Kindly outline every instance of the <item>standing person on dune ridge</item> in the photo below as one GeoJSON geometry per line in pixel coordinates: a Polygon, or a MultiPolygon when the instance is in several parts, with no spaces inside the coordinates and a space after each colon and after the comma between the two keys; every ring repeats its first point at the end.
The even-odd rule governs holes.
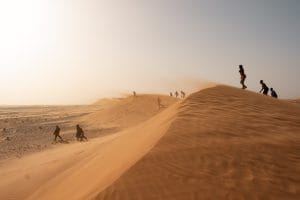
{"type": "Polygon", "coordinates": [[[183,98],[184,99],[186,95],[185,92],[181,91],[181,98],[183,98]]]}
{"type": "Polygon", "coordinates": [[[243,65],[239,65],[239,72],[241,77],[241,81],[240,82],[242,86],[242,89],[246,89],[248,87],[245,85],[246,75],[247,74],[245,74],[243,65]]]}

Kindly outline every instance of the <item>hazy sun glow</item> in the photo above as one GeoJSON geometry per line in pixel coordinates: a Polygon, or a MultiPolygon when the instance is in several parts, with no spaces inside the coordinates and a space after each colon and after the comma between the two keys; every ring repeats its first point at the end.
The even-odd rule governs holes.
{"type": "Polygon", "coordinates": [[[298,55],[300,50],[299,3],[275,1],[271,0],[267,3],[259,1],[239,2],[231,0],[225,2],[220,0],[178,1],[171,0],[155,1],[130,0],[126,1],[106,0],[0,0],[0,89],[1,95],[0,104],[73,104],[90,103],[101,97],[114,95],[135,90],[142,92],[158,92],[167,93],[171,90],[178,90],[189,87],[187,83],[202,78],[239,86],[239,77],[236,66],[244,63],[248,77],[247,81],[251,89],[256,91],[259,87],[258,80],[265,79],[267,83],[277,89],[283,97],[299,97],[300,93],[293,85],[299,85],[298,76],[300,72],[298,55]]]}

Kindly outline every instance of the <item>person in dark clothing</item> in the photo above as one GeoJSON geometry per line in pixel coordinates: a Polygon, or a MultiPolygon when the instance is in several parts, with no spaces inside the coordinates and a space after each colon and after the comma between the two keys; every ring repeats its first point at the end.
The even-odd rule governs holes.
{"type": "Polygon", "coordinates": [[[176,90],[175,95],[176,99],[179,95],[179,94],[176,90]]]}
{"type": "Polygon", "coordinates": [[[158,109],[160,109],[162,107],[161,100],[159,97],[157,99],[158,109]]]}
{"type": "Polygon", "coordinates": [[[244,71],[243,65],[239,65],[239,70],[240,68],[239,72],[241,77],[241,81],[240,82],[242,86],[242,89],[246,89],[247,87],[245,84],[246,75],[244,71]]]}
{"type": "Polygon", "coordinates": [[[170,93],[170,97],[173,97],[173,93],[171,91],[170,93]]]}
{"type": "Polygon", "coordinates": [[[184,99],[186,95],[185,92],[181,91],[181,98],[183,98],[184,99]]]}
{"type": "Polygon", "coordinates": [[[273,88],[269,89],[271,90],[271,96],[274,98],[278,98],[278,96],[274,89],[273,88]]]}
{"type": "Polygon", "coordinates": [[[262,90],[261,88],[260,93],[263,92],[264,95],[268,95],[269,89],[265,83],[264,84],[263,80],[261,80],[260,83],[262,86],[262,90]]]}
{"type": "Polygon", "coordinates": [[[87,138],[84,134],[84,132],[82,128],[78,125],[76,125],[76,137],[78,141],[83,141],[83,139],[87,140],[87,138]]]}
{"type": "Polygon", "coordinates": [[[56,128],[53,134],[55,136],[54,140],[56,143],[57,137],[60,138],[61,141],[63,142],[64,141],[60,135],[60,130],[61,130],[59,126],[56,126],[56,128]]]}

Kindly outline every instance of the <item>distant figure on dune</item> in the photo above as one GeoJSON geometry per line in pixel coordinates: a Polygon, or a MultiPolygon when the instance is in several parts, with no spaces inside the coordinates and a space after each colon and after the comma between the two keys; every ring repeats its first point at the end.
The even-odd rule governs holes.
{"type": "Polygon", "coordinates": [[[265,84],[263,80],[261,80],[260,83],[262,86],[262,90],[261,88],[260,93],[263,92],[264,95],[268,95],[269,89],[266,84],[265,84]]]}
{"type": "Polygon", "coordinates": [[[173,93],[171,91],[170,93],[170,97],[173,97],[173,93]]]}
{"type": "Polygon", "coordinates": [[[178,98],[179,94],[176,90],[175,95],[175,97],[178,98]]]}
{"type": "Polygon", "coordinates": [[[160,109],[162,107],[161,100],[159,97],[157,99],[158,109],[160,109]]]}
{"type": "Polygon", "coordinates": [[[87,138],[84,134],[84,132],[82,128],[77,124],[76,127],[76,137],[78,141],[83,141],[84,139],[87,140],[87,138]]]}
{"type": "Polygon", "coordinates": [[[136,97],[137,95],[135,91],[133,91],[133,96],[136,97]]]}
{"type": "Polygon", "coordinates": [[[56,128],[53,134],[55,136],[54,140],[56,143],[57,137],[60,138],[61,142],[65,142],[64,141],[60,135],[60,130],[61,130],[59,126],[56,126],[56,128]]]}
{"type": "Polygon", "coordinates": [[[185,98],[185,94],[186,96],[185,92],[181,91],[181,98],[185,98]]]}
{"type": "Polygon", "coordinates": [[[271,90],[271,96],[274,98],[278,98],[278,96],[274,89],[273,88],[269,89],[271,90]]]}
{"type": "Polygon", "coordinates": [[[242,89],[246,89],[247,87],[245,84],[246,75],[244,71],[243,65],[239,65],[239,70],[240,68],[239,72],[241,77],[241,81],[240,82],[242,86],[242,89]]]}

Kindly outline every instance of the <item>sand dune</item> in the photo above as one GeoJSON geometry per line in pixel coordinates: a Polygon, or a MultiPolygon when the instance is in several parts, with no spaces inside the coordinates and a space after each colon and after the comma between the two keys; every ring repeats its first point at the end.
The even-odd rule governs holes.
{"type": "Polygon", "coordinates": [[[151,95],[141,94],[136,97],[130,96],[125,98],[111,99],[104,99],[97,102],[94,105],[100,106],[102,109],[83,118],[83,121],[87,122],[88,126],[94,127],[122,129],[137,125],[142,122],[152,117],[171,105],[178,101],[178,99],[172,97],[161,95],[151,95]],[[163,109],[158,109],[157,98],[159,97],[161,100],[163,105],[163,109]]]}
{"type": "MultiPolygon", "coordinates": [[[[123,100],[118,100],[116,105],[112,106],[113,111],[124,110],[128,109],[128,105],[136,109],[134,115],[142,119],[135,119],[136,124],[147,116],[152,117],[141,112],[144,111],[149,111],[158,115],[156,117],[140,125],[122,132],[97,139],[87,143],[75,143],[28,156],[18,160],[7,161],[3,161],[0,167],[0,199],[86,199],[94,196],[102,189],[109,185],[147,152],[148,152],[165,131],[170,123],[176,109],[171,107],[163,113],[164,108],[159,110],[156,104],[157,95],[145,95],[139,98],[133,104],[129,98],[123,100]],[[154,135],[152,130],[156,130],[154,135]],[[141,113],[139,116],[135,113],[141,113]],[[146,105],[143,108],[142,104],[146,105]]],[[[161,96],[163,105],[167,103],[166,98],[173,102],[179,101],[175,99],[161,96]]],[[[126,119],[132,118],[129,113],[127,118],[126,119]]],[[[115,103],[109,100],[110,105],[115,103]]],[[[100,110],[96,115],[102,114],[100,110]]]]}
{"type": "Polygon", "coordinates": [[[104,99],[92,105],[84,106],[37,106],[15,107],[0,107],[0,160],[15,157],[19,158],[29,154],[42,151],[53,148],[64,144],[57,143],[53,144],[53,132],[57,124],[62,128],[61,134],[64,139],[70,143],[76,142],[75,133],[75,125],[80,123],[89,139],[97,138],[116,133],[131,126],[135,126],[159,113],[177,101],[178,99],[160,95],[140,95],[136,98],[131,97],[114,99],[104,99]],[[159,110],[157,106],[157,97],[160,97],[165,107],[159,110]]]}
{"type": "Polygon", "coordinates": [[[289,103],[233,88],[222,86],[218,86],[192,95],[180,106],[177,117],[166,133],[154,148],[110,187],[98,194],[96,199],[119,200],[139,200],[194,199],[299,199],[300,191],[300,109],[289,103]]]}
{"type": "MultiPolygon", "coordinates": [[[[151,200],[168,199],[172,200],[205,199],[298,199],[300,194],[300,108],[293,103],[274,99],[250,92],[225,86],[218,86],[192,94],[186,99],[166,108],[158,113],[155,109],[155,104],[144,106],[145,100],[132,106],[130,99],[120,102],[104,102],[110,105],[105,112],[108,116],[112,112],[129,109],[128,116],[114,119],[116,123],[120,123],[122,128],[130,127],[123,131],[85,143],[77,143],[31,155],[18,160],[14,160],[0,164],[0,199],[62,199],[151,200]],[[153,112],[149,118],[135,119],[144,115],[143,110],[153,112]],[[129,123],[126,127],[126,118],[129,123]]],[[[101,119],[110,121],[110,117],[105,118],[103,110],[96,114],[92,114],[85,119],[96,126],[101,123],[101,119]]],[[[155,100],[154,96],[150,97],[155,100]]]]}
{"type": "Polygon", "coordinates": [[[294,99],[296,100],[291,100],[288,102],[294,103],[296,105],[300,106],[300,99],[294,99]]]}

